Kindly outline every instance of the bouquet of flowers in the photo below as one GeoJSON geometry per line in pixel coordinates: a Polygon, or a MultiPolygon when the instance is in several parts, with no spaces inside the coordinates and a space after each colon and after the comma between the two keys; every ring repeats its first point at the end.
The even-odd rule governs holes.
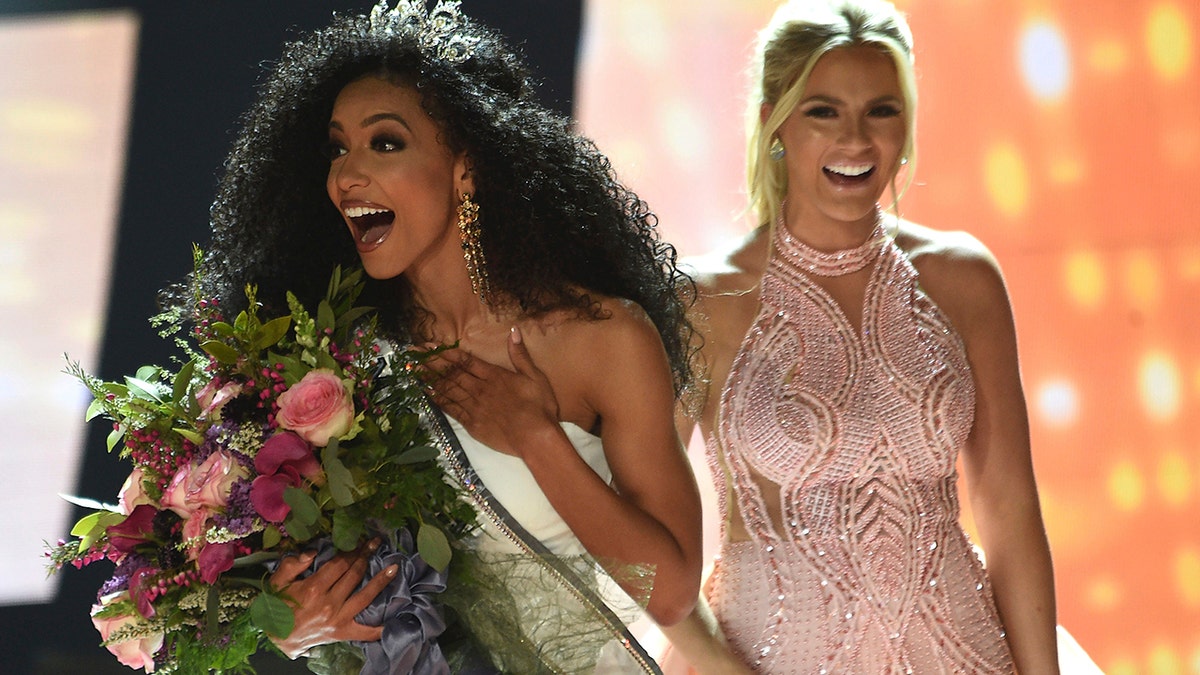
{"type": "Polygon", "coordinates": [[[91,616],[106,646],[123,664],[150,672],[253,672],[248,657],[270,643],[266,635],[288,636],[295,620],[285,592],[267,583],[271,563],[286,555],[319,548],[318,562],[338,552],[354,550],[372,536],[384,539],[371,568],[401,563],[377,617],[407,612],[422,626],[404,629],[414,643],[408,658],[433,658],[442,624],[430,596],[444,589],[453,544],[475,528],[475,511],[446,480],[419,414],[422,385],[415,370],[427,353],[391,350],[379,338],[372,312],[354,304],[362,288],[360,270],[345,275],[335,269],[327,295],[313,314],[289,293],[289,316],[260,317],[253,287],[246,288],[248,308],[229,321],[216,299],[196,297],[191,317],[178,313],[157,317],[184,352],[177,370],[148,365],[120,382],[100,381],[73,363],[68,368],[94,395],[87,419],[103,415],[114,423],[107,444],[134,465],[115,505],[75,500],[96,510],[73,526],[71,540],[49,547],[52,570],[67,564],[79,567],[104,559],[116,564],[113,575],[101,588],[91,616]]]}

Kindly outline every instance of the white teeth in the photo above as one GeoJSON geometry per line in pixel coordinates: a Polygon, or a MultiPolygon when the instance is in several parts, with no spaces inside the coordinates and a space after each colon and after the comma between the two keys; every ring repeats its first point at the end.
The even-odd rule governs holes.
{"type": "Polygon", "coordinates": [[[866,173],[873,168],[873,164],[862,164],[860,165],[835,165],[826,167],[827,171],[850,177],[855,177],[866,173]]]}
{"type": "Polygon", "coordinates": [[[355,207],[349,207],[344,210],[345,215],[350,218],[356,218],[368,215],[388,212],[387,209],[368,207],[357,206],[355,207]]]}

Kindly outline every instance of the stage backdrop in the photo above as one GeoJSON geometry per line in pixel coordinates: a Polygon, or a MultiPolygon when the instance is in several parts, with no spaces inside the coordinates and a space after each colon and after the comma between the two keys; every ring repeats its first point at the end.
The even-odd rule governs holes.
{"type": "MultiPolygon", "coordinates": [[[[916,181],[901,203],[904,216],[936,228],[969,230],[991,248],[1004,268],[1016,315],[1038,480],[1055,562],[1060,619],[1109,675],[1200,673],[1200,217],[1200,6],[1193,0],[971,0],[902,0],[915,34],[920,97],[916,181]]],[[[744,75],[752,41],[777,4],[763,0],[597,0],[588,5],[577,102],[582,128],[612,155],[615,167],[659,213],[664,233],[684,254],[699,254],[748,230],[742,213],[744,75]]],[[[708,551],[716,544],[711,491],[706,495],[708,551]]],[[[695,467],[707,481],[699,438],[690,445],[695,467]]]]}

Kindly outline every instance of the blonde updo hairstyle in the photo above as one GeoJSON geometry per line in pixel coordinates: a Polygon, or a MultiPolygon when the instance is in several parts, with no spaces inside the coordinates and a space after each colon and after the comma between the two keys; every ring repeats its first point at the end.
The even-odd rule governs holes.
{"type": "Polygon", "coordinates": [[[787,163],[770,159],[770,148],[778,130],[802,99],[810,73],[820,58],[831,50],[862,45],[878,48],[893,59],[904,101],[904,112],[907,131],[900,161],[908,165],[903,189],[897,190],[894,177],[900,166],[893,167],[893,208],[911,180],[915,163],[916,93],[911,30],[902,14],[887,0],[790,0],[778,8],[765,29],[760,33],[754,63],[753,86],[747,111],[747,175],[750,203],[760,224],[772,222],[784,199],[787,187],[787,163]],[[764,103],[773,105],[771,113],[763,120],[761,110],[764,103]]]}

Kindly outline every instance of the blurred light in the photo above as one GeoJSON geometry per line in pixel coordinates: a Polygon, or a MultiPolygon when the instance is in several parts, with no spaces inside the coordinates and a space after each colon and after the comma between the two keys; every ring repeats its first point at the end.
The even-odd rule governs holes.
{"type": "Polygon", "coordinates": [[[1094,611],[1110,611],[1114,609],[1121,603],[1123,596],[1119,583],[1109,575],[1097,579],[1086,588],[1085,595],[1087,603],[1094,611]]]}
{"type": "Polygon", "coordinates": [[[1053,159],[1050,164],[1049,171],[1049,177],[1052,182],[1061,185],[1070,185],[1079,183],[1084,178],[1084,168],[1082,163],[1077,157],[1061,156],[1053,159]]]}
{"type": "Polygon", "coordinates": [[[1088,53],[1088,61],[1092,68],[1101,73],[1111,75],[1124,71],[1128,67],[1129,57],[1129,51],[1123,43],[1115,39],[1100,40],[1092,45],[1088,53]]]}
{"type": "Polygon", "coordinates": [[[1193,485],[1193,480],[1188,460],[1182,453],[1174,451],[1166,451],[1160,457],[1157,474],[1158,489],[1162,497],[1169,505],[1177,507],[1183,506],[1190,499],[1193,485]]]}
{"type": "Polygon", "coordinates": [[[1151,309],[1157,307],[1161,297],[1161,269],[1158,261],[1148,253],[1138,251],[1131,253],[1125,262],[1124,271],[1124,279],[1126,290],[1130,299],[1138,309],[1151,309]]]}
{"type": "Polygon", "coordinates": [[[1168,644],[1157,644],[1152,647],[1149,653],[1147,674],[1152,675],[1184,675],[1183,663],[1180,654],[1168,644]]]}
{"type": "Polygon", "coordinates": [[[1165,159],[1175,165],[1191,167],[1197,163],[1197,158],[1200,154],[1200,131],[1195,128],[1194,120],[1189,121],[1169,126],[1163,123],[1160,136],[1161,151],[1165,159]]]}
{"type": "Polygon", "coordinates": [[[1170,356],[1161,352],[1150,352],[1145,354],[1138,369],[1139,391],[1143,407],[1151,418],[1160,421],[1170,420],[1177,415],[1181,404],[1182,383],[1178,366],[1170,356]]]}
{"type": "Polygon", "coordinates": [[[1069,52],[1062,34],[1058,27],[1048,22],[1037,22],[1027,27],[1020,39],[1019,52],[1020,66],[1025,83],[1038,99],[1055,100],[1062,98],[1069,84],[1070,76],[1070,63],[1069,52]]]}
{"type": "Polygon", "coordinates": [[[1040,415],[1049,426],[1062,427],[1069,426],[1075,422],[1078,416],[1079,408],[1079,398],[1076,386],[1068,380],[1052,380],[1042,384],[1036,396],[1037,408],[1040,415]]]}
{"type": "Polygon", "coordinates": [[[1011,218],[1019,217],[1026,209],[1029,196],[1029,178],[1026,165],[1016,146],[1008,142],[998,142],[986,151],[984,162],[984,176],[986,189],[993,203],[1002,214],[1011,218]]]}
{"type": "Polygon", "coordinates": [[[649,69],[656,70],[669,58],[673,56],[668,38],[679,33],[667,28],[663,14],[664,8],[653,3],[634,2],[625,4],[618,16],[622,23],[618,34],[629,37],[622,43],[622,48],[628,50],[641,64],[649,69]]]}
{"type": "Polygon", "coordinates": [[[1200,609],[1200,551],[1195,548],[1188,548],[1181,551],[1176,558],[1175,565],[1176,584],[1182,601],[1191,608],[1200,609]]]}
{"type": "Polygon", "coordinates": [[[1068,297],[1076,304],[1085,309],[1095,309],[1102,303],[1106,290],[1106,282],[1103,266],[1098,255],[1089,251],[1075,251],[1067,254],[1065,262],[1065,280],[1068,297]]]}
{"type": "Polygon", "coordinates": [[[78,162],[79,154],[87,146],[84,141],[97,131],[97,121],[89,111],[61,101],[27,98],[5,101],[0,107],[0,137],[6,142],[0,143],[5,160],[46,169],[59,169],[72,166],[78,162]]]}
{"type": "Polygon", "coordinates": [[[674,98],[663,103],[659,113],[659,128],[670,150],[673,163],[685,167],[694,167],[707,164],[712,161],[710,135],[706,133],[698,109],[687,100],[674,98]]]}
{"type": "Polygon", "coordinates": [[[1182,251],[1181,254],[1181,261],[1179,267],[1179,276],[1183,279],[1189,281],[1196,281],[1200,280],[1200,248],[1182,251]]]}
{"type": "Polygon", "coordinates": [[[1148,53],[1152,67],[1160,76],[1169,81],[1178,80],[1185,75],[1190,65],[1192,45],[1188,19],[1174,3],[1162,3],[1151,9],[1147,19],[1145,29],[1145,37],[1148,53]]]}
{"type": "Polygon", "coordinates": [[[1138,468],[1130,460],[1123,460],[1116,463],[1111,470],[1108,481],[1109,498],[1120,511],[1133,511],[1142,505],[1144,498],[1144,480],[1138,468]]]}
{"type": "Polygon", "coordinates": [[[1133,660],[1127,657],[1121,657],[1110,662],[1104,672],[1108,675],[1140,675],[1142,671],[1133,660]]]}

